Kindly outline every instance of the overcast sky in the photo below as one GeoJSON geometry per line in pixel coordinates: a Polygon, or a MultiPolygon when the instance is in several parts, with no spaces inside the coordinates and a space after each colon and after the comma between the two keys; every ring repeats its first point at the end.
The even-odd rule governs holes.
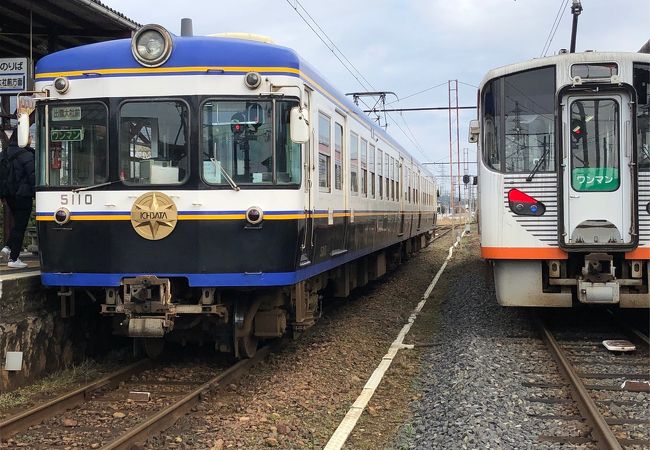
{"type": "MultiPolygon", "coordinates": [[[[539,57],[563,0],[301,0],[298,5],[295,0],[101,0],[138,23],[157,23],[180,35],[180,18],[193,18],[194,34],[209,34],[223,32],[246,32],[267,35],[278,44],[294,48],[342,93],[365,90],[295,11],[294,6],[306,17],[306,11],[375,90],[395,92],[403,100],[390,107],[447,106],[447,79],[459,80],[459,104],[470,106],[476,103],[476,87],[489,69],[516,62],[539,57]],[[441,86],[408,98],[412,94],[440,84],[441,86]]],[[[582,0],[583,11],[579,18],[577,51],[588,49],[600,51],[637,51],[650,37],[650,0],[582,0]]],[[[449,136],[447,111],[395,113],[391,114],[402,130],[389,118],[388,131],[420,161],[449,161],[449,136]]],[[[571,28],[570,0],[568,2],[547,55],[552,55],[560,49],[569,47],[571,28]]],[[[475,146],[467,143],[467,123],[476,115],[472,110],[460,114],[460,149],[469,148],[470,158],[475,159],[475,146]]],[[[430,166],[435,174],[441,169],[430,166]]],[[[470,173],[475,173],[475,168],[470,166],[470,173]]]]}

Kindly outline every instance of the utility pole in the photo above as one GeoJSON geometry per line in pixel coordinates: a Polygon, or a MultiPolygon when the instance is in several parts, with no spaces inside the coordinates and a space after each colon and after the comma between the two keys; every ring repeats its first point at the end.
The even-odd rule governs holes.
{"type": "Polygon", "coordinates": [[[455,235],[454,224],[454,198],[455,194],[453,172],[453,151],[452,128],[452,82],[450,79],[448,82],[448,103],[449,107],[448,112],[449,140],[449,157],[450,163],[449,167],[450,179],[450,216],[452,224],[452,235],[455,235]]]}

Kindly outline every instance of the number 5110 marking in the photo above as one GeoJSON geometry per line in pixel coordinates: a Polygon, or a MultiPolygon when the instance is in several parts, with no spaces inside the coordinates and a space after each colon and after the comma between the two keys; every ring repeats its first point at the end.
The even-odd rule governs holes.
{"type": "Polygon", "coordinates": [[[67,193],[65,194],[61,194],[60,199],[62,205],[93,205],[93,198],[92,194],[86,193],[87,194],[75,193],[67,193]]]}

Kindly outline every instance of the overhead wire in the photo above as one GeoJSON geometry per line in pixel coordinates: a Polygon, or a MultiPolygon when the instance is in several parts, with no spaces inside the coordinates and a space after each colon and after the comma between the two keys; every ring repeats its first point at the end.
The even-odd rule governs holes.
{"type": "MultiPolygon", "coordinates": [[[[376,90],[372,85],[358,69],[354,65],[345,55],[338,47],[329,37],[326,32],[322,29],[318,23],[300,2],[299,0],[293,0],[305,13],[312,21],[321,32],[338,52],[357,73],[372,89],[376,90]]],[[[286,0],[291,4],[291,0],[286,0]]],[[[296,7],[293,8],[296,9],[296,7]]]]}
{"type": "Polygon", "coordinates": [[[479,86],[477,86],[473,84],[465,82],[458,80],[457,80],[459,84],[461,84],[472,87],[479,89],[479,86]]]}
{"type": "MultiPolygon", "coordinates": [[[[402,133],[411,143],[418,152],[423,159],[426,159],[426,155],[423,152],[419,143],[413,134],[413,138],[408,134],[392,116],[392,115],[388,114],[388,116],[402,133]]],[[[367,103],[363,99],[359,99],[364,106],[369,107],[367,103]]]]}
{"type": "Polygon", "coordinates": [[[550,37],[561,13],[565,2],[565,0],[560,0],[560,6],[556,13],[556,15],[554,19],[550,29],[547,35],[545,40],[544,45],[540,54],[540,57],[545,55],[543,54],[545,54],[550,37]]]}
{"type": "MultiPolygon", "coordinates": [[[[292,0],[286,0],[289,4],[316,35],[323,43],[333,54],[350,74],[355,78],[364,89],[367,89],[363,82],[357,77],[343,61],[336,52],[323,38],[314,28],[311,24],[300,12],[297,7],[292,4],[292,0]]],[[[300,5],[302,9],[306,11],[302,5],[298,0],[294,0],[296,4],[300,5]]],[[[331,41],[327,35],[323,31],[323,33],[331,43],[331,41]]],[[[317,24],[315,25],[322,30],[317,24]]]]}
{"type": "Polygon", "coordinates": [[[568,5],[569,0],[561,0],[560,8],[557,11],[555,19],[547,37],[544,47],[541,52],[540,57],[546,56],[552,44],[552,42],[566,10],[568,5]]]}
{"type": "MultiPolygon", "coordinates": [[[[334,55],[343,66],[364,89],[376,91],[377,90],[350,61],[336,45],[313,17],[309,13],[299,0],[287,0],[287,2],[323,43],[334,55]],[[299,6],[323,35],[319,34],[306,17],[298,11],[299,6]],[[358,76],[349,68],[352,67],[358,74],[358,76]],[[326,42],[323,36],[331,43],[331,46],[326,42]],[[350,67],[341,59],[342,58],[346,60],[350,67]],[[361,77],[367,85],[366,85],[358,78],[361,77]]],[[[421,150],[421,146],[413,134],[414,141],[401,127],[398,122],[394,119],[390,113],[385,113],[415,147],[422,157],[426,157],[421,150]]],[[[360,99],[365,106],[371,109],[367,104],[360,99]]]]}
{"type": "Polygon", "coordinates": [[[444,82],[439,84],[422,90],[404,97],[400,98],[398,98],[398,100],[393,101],[386,104],[387,106],[392,104],[401,102],[402,101],[415,96],[442,86],[446,85],[447,81],[444,82]]]}

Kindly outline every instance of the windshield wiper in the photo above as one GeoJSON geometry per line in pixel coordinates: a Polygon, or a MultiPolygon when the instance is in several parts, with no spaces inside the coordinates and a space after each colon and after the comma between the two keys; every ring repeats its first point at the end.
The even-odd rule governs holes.
{"type": "Polygon", "coordinates": [[[210,158],[210,159],[213,163],[215,166],[215,168],[218,167],[220,171],[226,179],[232,188],[236,191],[240,191],[240,188],[224,169],[220,162],[215,159],[217,158],[210,158]]]}
{"type": "Polygon", "coordinates": [[[544,151],[531,172],[526,179],[527,182],[531,182],[539,170],[543,162],[544,163],[545,162],[550,149],[546,144],[546,137],[545,135],[543,144],[544,148],[544,151]]]}
{"type": "Polygon", "coordinates": [[[73,193],[77,193],[81,191],[85,191],[97,188],[114,184],[120,182],[124,181],[120,179],[121,180],[118,180],[107,182],[97,184],[85,187],[73,189],[72,191],[73,193]]]}

